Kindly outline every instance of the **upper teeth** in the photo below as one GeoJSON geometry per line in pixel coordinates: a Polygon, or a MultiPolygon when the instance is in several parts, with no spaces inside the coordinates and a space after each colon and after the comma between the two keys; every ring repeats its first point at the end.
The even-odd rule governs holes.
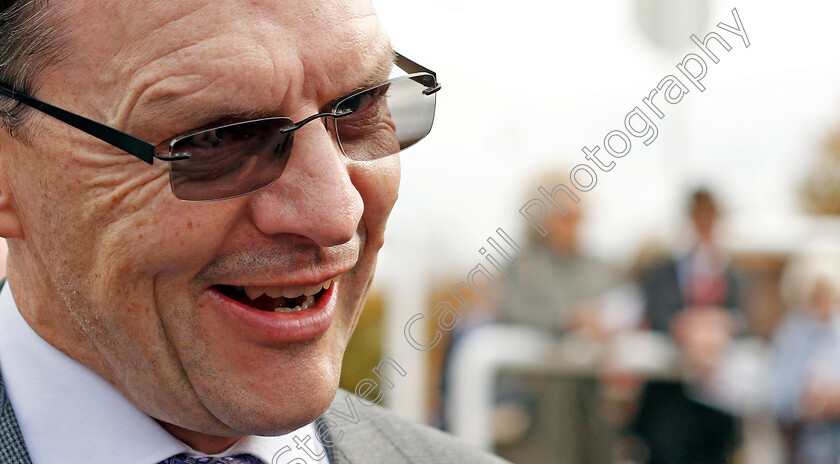
{"type": "Polygon", "coordinates": [[[309,296],[314,295],[320,291],[329,287],[337,278],[334,278],[312,286],[292,286],[274,287],[252,286],[246,286],[242,288],[250,299],[256,299],[264,294],[272,298],[277,298],[281,297],[288,298],[296,298],[302,296],[309,296]]]}

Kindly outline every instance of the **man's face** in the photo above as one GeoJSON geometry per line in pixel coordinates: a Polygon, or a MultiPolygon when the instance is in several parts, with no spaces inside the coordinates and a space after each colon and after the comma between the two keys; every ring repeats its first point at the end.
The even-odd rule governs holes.
{"type": "MultiPolygon", "coordinates": [[[[347,160],[324,125],[314,121],[297,132],[291,157],[281,179],[263,190],[231,200],[197,203],[177,200],[170,191],[166,162],[149,165],[51,118],[35,115],[30,147],[0,135],[0,161],[4,188],[10,193],[22,233],[11,242],[10,284],[24,316],[43,337],[108,380],[148,414],[168,424],[214,435],[273,434],[289,431],[314,419],[326,409],[336,389],[344,349],[357,321],[383,239],[385,223],[397,195],[399,164],[397,156],[364,163],[347,160]],[[236,291],[298,294],[338,277],[338,283],[317,293],[314,307],[294,313],[269,312],[249,307],[236,291]]],[[[392,54],[388,40],[367,1],[225,0],[175,0],[140,2],[81,0],[66,3],[68,58],[42,76],[36,97],[157,144],[190,130],[221,122],[280,115],[299,120],[316,113],[338,97],[387,78],[392,54]]]]}
{"type": "Polygon", "coordinates": [[[702,241],[710,243],[713,241],[715,224],[718,214],[716,210],[712,207],[706,206],[701,206],[693,209],[691,215],[695,230],[699,239],[702,241]]]}
{"type": "Polygon", "coordinates": [[[561,254],[568,255],[577,253],[578,244],[578,236],[581,217],[581,210],[580,206],[576,204],[568,205],[565,215],[555,210],[550,213],[547,223],[548,235],[544,237],[550,247],[561,254]]]}

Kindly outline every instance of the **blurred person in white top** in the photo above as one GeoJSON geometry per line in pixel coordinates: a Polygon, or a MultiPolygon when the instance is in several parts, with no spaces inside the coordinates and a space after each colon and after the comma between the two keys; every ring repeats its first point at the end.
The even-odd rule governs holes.
{"type": "Polygon", "coordinates": [[[774,409],[790,446],[790,462],[808,464],[836,464],[840,458],[840,349],[840,264],[833,258],[812,256],[799,258],[788,265],[782,277],[782,295],[788,311],[774,334],[774,354],[772,395],[774,409]]]}

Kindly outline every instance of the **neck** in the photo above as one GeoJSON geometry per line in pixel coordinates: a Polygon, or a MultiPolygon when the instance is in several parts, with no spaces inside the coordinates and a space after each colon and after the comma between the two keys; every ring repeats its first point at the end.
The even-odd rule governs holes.
{"type": "Polygon", "coordinates": [[[164,422],[158,421],[159,424],[172,435],[195,450],[205,454],[216,454],[221,453],[233,446],[242,437],[215,436],[197,432],[164,422]]]}
{"type": "Polygon", "coordinates": [[[7,284],[13,292],[19,312],[30,327],[44,340],[68,356],[85,365],[107,380],[110,379],[110,368],[93,354],[96,350],[91,340],[83,331],[69,309],[60,304],[64,302],[61,297],[43,276],[48,274],[39,274],[34,266],[20,265],[15,261],[10,259],[7,266],[7,284]]]}

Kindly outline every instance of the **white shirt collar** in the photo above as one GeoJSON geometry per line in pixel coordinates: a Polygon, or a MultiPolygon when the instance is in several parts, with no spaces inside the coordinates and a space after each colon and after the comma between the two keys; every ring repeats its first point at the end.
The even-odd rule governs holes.
{"type": "MultiPolygon", "coordinates": [[[[0,292],[0,372],[33,464],[49,464],[59,462],[84,462],[88,464],[154,464],[179,453],[198,453],[168,433],[154,420],[141,411],[117,390],[87,367],[66,355],[42,339],[20,315],[8,284],[0,292]]],[[[298,457],[307,463],[329,464],[323,446],[318,442],[314,422],[291,433],[276,437],[248,436],[221,455],[248,453],[261,458],[267,463],[275,463],[275,456],[282,454],[285,463],[298,457]],[[312,454],[323,459],[314,460],[294,441],[306,441],[312,454]]]]}

